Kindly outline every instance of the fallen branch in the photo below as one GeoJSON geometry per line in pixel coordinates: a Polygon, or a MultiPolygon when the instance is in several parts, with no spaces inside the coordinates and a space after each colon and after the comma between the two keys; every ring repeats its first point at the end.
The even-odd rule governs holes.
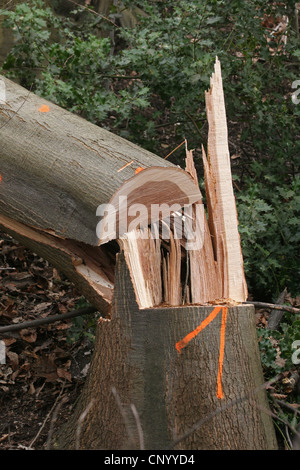
{"type": "Polygon", "coordinates": [[[244,303],[255,305],[253,306],[257,307],[268,308],[276,310],[281,310],[286,311],[292,313],[296,313],[296,314],[300,313],[300,308],[297,308],[285,305],[275,304],[262,302],[254,301],[249,301],[244,303]]]}
{"type": "Polygon", "coordinates": [[[0,334],[2,333],[14,331],[21,330],[25,328],[30,328],[39,326],[56,322],[56,321],[60,321],[76,317],[93,313],[97,311],[97,309],[93,307],[88,307],[79,309],[61,314],[55,315],[48,317],[30,321],[23,322],[16,324],[0,327],[0,334]]]}

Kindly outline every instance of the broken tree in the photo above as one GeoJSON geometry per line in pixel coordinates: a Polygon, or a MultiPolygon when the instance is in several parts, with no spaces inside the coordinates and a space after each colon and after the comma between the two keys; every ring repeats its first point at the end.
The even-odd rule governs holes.
{"type": "Polygon", "coordinates": [[[0,107],[1,143],[0,226],[64,272],[103,316],[98,322],[94,355],[83,392],[72,418],[57,437],[54,446],[87,449],[145,448],[216,449],[275,449],[276,442],[266,398],[256,336],[253,305],[244,305],[247,293],[231,177],[225,109],[220,64],[217,59],[206,101],[209,128],[207,154],[203,151],[207,204],[207,217],[199,187],[192,154],[186,147],[186,169],[182,169],[51,104],[5,79],[8,100],[0,107]]]}

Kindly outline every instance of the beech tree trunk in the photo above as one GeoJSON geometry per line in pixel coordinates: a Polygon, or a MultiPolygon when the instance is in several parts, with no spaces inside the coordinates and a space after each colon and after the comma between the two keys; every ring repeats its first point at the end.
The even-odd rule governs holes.
{"type": "Polygon", "coordinates": [[[196,450],[255,450],[276,449],[276,441],[265,392],[257,340],[253,305],[243,305],[229,308],[228,312],[222,382],[223,399],[216,398],[220,338],[221,316],[218,316],[179,353],[174,345],[202,322],[212,310],[211,306],[193,306],[169,308],[157,308],[140,310],[136,302],[130,276],[123,255],[118,255],[112,319],[100,321],[97,327],[95,350],[87,381],[72,419],[61,429],[52,448],[75,449],[142,449],[157,450],[161,449],[196,450]],[[134,409],[139,416],[136,420],[134,409]]]}

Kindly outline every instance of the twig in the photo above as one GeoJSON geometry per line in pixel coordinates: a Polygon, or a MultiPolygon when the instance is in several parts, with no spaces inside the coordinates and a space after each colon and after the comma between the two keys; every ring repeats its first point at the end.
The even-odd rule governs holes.
{"type": "Polygon", "coordinates": [[[163,158],[166,159],[180,147],[187,141],[185,140],[182,142],[175,148],[165,157],[163,158]]]}
{"type": "Polygon", "coordinates": [[[292,313],[296,313],[296,314],[300,313],[300,308],[297,308],[289,306],[284,305],[267,303],[263,302],[251,301],[247,301],[246,304],[251,304],[257,307],[261,307],[270,308],[276,310],[281,310],[286,311],[292,313]]]}
{"type": "Polygon", "coordinates": [[[62,386],[61,390],[55,401],[54,405],[52,406],[43,423],[38,432],[34,438],[31,442],[28,449],[31,449],[34,443],[38,438],[46,424],[46,423],[51,415],[51,414],[55,408],[57,403],[61,396],[64,390],[65,382],[64,382],[62,386]]]}
{"type": "Polygon", "coordinates": [[[73,0],[69,0],[71,3],[88,11],[96,15],[107,21],[117,28],[118,29],[120,29],[120,26],[119,26],[110,19],[99,13],[94,10],[93,10],[85,5],[82,5],[78,3],[73,0]]]}
{"type": "Polygon", "coordinates": [[[85,308],[79,309],[61,314],[49,316],[50,317],[29,321],[28,321],[17,324],[0,327],[0,334],[6,332],[21,330],[21,329],[40,326],[46,324],[54,323],[54,322],[63,320],[79,316],[90,314],[95,312],[98,310],[95,308],[90,306],[85,308]]]}
{"type": "Polygon", "coordinates": [[[203,137],[202,133],[197,124],[195,120],[188,112],[188,111],[185,110],[184,112],[189,119],[190,119],[194,126],[201,138],[203,138],[203,137]]]}
{"type": "Polygon", "coordinates": [[[300,410],[299,410],[296,408],[295,408],[291,405],[280,400],[276,399],[274,400],[279,406],[283,407],[287,408],[287,409],[295,414],[295,415],[298,414],[300,415],[300,410]]]}
{"type": "Polygon", "coordinates": [[[87,415],[94,403],[94,398],[92,398],[85,410],[82,412],[78,420],[78,425],[76,431],[76,450],[79,450],[80,448],[80,437],[82,425],[87,415]]]}
{"type": "Polygon", "coordinates": [[[290,449],[292,449],[293,445],[291,440],[289,432],[289,428],[287,424],[285,424],[285,430],[286,436],[289,446],[290,449]]]}
{"type": "MultiPolygon", "coordinates": [[[[300,437],[300,435],[294,427],[289,423],[287,419],[280,418],[277,414],[261,406],[256,404],[255,406],[262,411],[278,421],[285,425],[286,429],[289,429],[294,433],[300,437]]],[[[274,401],[277,402],[277,400],[274,401]]]]}
{"type": "Polygon", "coordinates": [[[129,424],[128,418],[125,411],[123,406],[122,405],[119,395],[115,387],[113,386],[111,389],[114,396],[116,400],[117,404],[118,407],[123,418],[129,441],[133,443],[134,441],[133,435],[129,424]]]}
{"type": "Polygon", "coordinates": [[[7,8],[10,3],[12,3],[12,0],[9,0],[1,9],[1,10],[6,11],[10,10],[8,9],[10,8],[7,8]]]}
{"type": "Polygon", "coordinates": [[[140,450],[144,450],[145,449],[144,444],[144,439],[143,432],[141,424],[138,413],[134,404],[131,404],[130,406],[136,422],[139,437],[140,449],[140,450]]]}
{"type": "Polygon", "coordinates": [[[131,161],[127,163],[117,170],[118,173],[125,169],[125,168],[129,166],[133,163],[134,163],[135,160],[131,160],[131,161]]]}
{"type": "Polygon", "coordinates": [[[4,123],[0,128],[0,130],[4,128],[8,123],[9,122],[16,116],[22,107],[23,107],[27,100],[31,92],[33,85],[34,84],[32,84],[29,90],[27,95],[24,100],[19,107],[15,113],[14,111],[14,114],[8,118],[8,120],[4,122],[4,123]]]}

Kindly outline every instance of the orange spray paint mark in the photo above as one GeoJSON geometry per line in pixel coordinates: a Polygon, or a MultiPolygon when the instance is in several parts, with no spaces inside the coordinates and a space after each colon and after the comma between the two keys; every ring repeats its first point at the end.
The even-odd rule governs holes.
{"type": "Polygon", "coordinates": [[[50,108],[46,105],[42,105],[39,109],[40,112],[45,113],[50,111],[50,108]]]}
{"type": "Polygon", "coordinates": [[[1,184],[2,177],[1,173],[0,176],[0,182],[1,184]]]}
{"type": "Polygon", "coordinates": [[[217,306],[199,326],[184,338],[178,342],[177,342],[175,346],[179,353],[181,353],[181,349],[183,348],[209,324],[217,315],[221,309],[222,308],[221,306],[217,306]]]}
{"type": "Polygon", "coordinates": [[[222,319],[220,335],[220,344],[219,361],[218,366],[217,387],[217,396],[219,399],[223,399],[222,382],[223,362],[224,358],[225,340],[225,335],[227,316],[227,307],[223,307],[222,310],[222,319]]]}
{"type": "Polygon", "coordinates": [[[135,174],[137,174],[145,169],[141,167],[139,167],[135,170],[135,174]]]}
{"type": "Polygon", "coordinates": [[[222,319],[220,335],[220,348],[218,365],[217,386],[217,398],[222,399],[224,395],[222,389],[222,378],[223,366],[225,343],[225,335],[227,316],[227,307],[217,306],[199,326],[194,330],[187,335],[181,340],[177,342],[175,346],[179,353],[181,353],[181,349],[188,345],[188,343],[204,329],[207,325],[213,321],[222,308],[222,319]]]}

